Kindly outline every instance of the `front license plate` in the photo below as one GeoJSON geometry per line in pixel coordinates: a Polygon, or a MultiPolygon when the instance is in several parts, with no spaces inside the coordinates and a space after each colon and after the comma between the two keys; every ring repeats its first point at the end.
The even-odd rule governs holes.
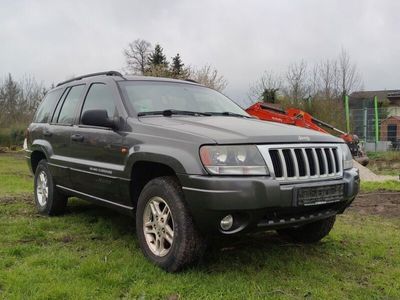
{"type": "Polygon", "coordinates": [[[322,186],[314,187],[307,187],[299,188],[297,192],[297,202],[299,206],[305,206],[325,204],[335,202],[342,201],[343,199],[344,188],[343,184],[337,184],[335,185],[322,186]]]}

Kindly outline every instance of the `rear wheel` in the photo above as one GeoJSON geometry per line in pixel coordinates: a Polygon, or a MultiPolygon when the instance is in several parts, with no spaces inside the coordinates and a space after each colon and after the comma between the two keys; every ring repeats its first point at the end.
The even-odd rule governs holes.
{"type": "Polygon", "coordinates": [[[298,227],[281,229],[277,230],[278,234],[289,237],[298,242],[305,243],[314,243],[319,241],[326,236],[327,236],[333,227],[335,222],[336,216],[331,216],[331,217],[314,222],[298,227]]]}
{"type": "Polygon", "coordinates": [[[205,247],[204,242],[194,224],[191,216],[187,208],[180,185],[174,177],[165,176],[157,178],[152,180],[143,188],[138,201],[136,216],[136,226],[137,234],[140,246],[144,254],[147,258],[158,266],[169,272],[176,272],[196,262],[203,254],[205,247]]]}
{"type": "Polygon", "coordinates": [[[45,215],[55,215],[62,214],[65,210],[67,202],[67,196],[58,191],[55,186],[52,174],[51,174],[47,164],[47,160],[41,160],[36,168],[34,181],[35,201],[38,212],[45,215]]]}

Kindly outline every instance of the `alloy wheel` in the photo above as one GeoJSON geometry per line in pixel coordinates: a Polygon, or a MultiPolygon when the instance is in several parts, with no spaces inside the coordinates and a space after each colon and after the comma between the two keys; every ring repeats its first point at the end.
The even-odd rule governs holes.
{"type": "Polygon", "coordinates": [[[47,202],[48,198],[48,178],[45,172],[43,171],[41,171],[38,176],[37,178],[36,185],[36,191],[37,199],[40,205],[41,206],[45,206],[47,202]]]}
{"type": "Polygon", "coordinates": [[[160,197],[152,197],[148,202],[145,208],[143,216],[143,229],[146,242],[149,248],[153,254],[157,256],[162,257],[168,254],[172,247],[174,239],[174,223],[172,214],[170,209],[167,203],[160,197]]]}

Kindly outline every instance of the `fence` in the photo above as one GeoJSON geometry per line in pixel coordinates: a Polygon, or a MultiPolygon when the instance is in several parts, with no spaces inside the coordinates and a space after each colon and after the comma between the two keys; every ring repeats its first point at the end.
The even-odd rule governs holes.
{"type": "Polygon", "coordinates": [[[400,151],[400,112],[398,109],[391,107],[378,107],[377,99],[372,99],[372,105],[360,108],[350,108],[347,112],[347,130],[357,135],[364,144],[367,151],[386,151],[391,150],[400,151]]]}

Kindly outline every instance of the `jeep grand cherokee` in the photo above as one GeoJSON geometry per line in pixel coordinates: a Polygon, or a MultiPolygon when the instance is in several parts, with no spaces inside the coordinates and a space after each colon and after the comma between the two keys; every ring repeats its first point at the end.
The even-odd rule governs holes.
{"type": "Polygon", "coordinates": [[[359,174],[353,166],[350,151],[343,141],[330,135],[288,125],[266,122],[250,117],[245,111],[221,93],[193,82],[151,77],[125,77],[114,71],[81,76],[59,84],[46,95],[27,131],[25,148],[29,165],[34,175],[35,202],[40,213],[48,215],[60,214],[65,210],[68,197],[75,196],[135,216],[137,236],[144,255],[157,265],[170,272],[177,271],[197,261],[204,251],[205,239],[211,235],[232,235],[260,230],[274,230],[299,242],[317,242],[329,233],[334,224],[336,214],[342,213],[354,199],[359,189],[359,174]]]}

